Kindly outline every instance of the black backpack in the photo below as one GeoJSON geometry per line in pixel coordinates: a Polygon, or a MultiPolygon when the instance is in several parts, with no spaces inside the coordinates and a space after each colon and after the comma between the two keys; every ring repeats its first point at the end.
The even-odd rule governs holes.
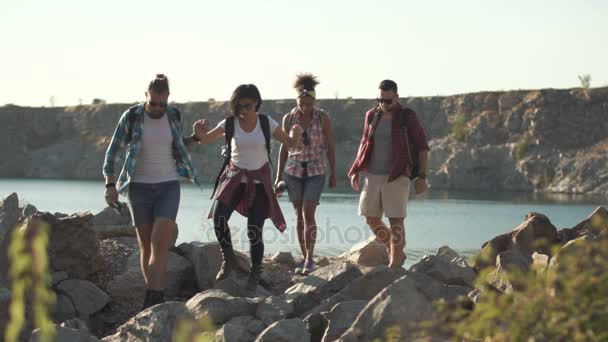
{"type": "MultiPolygon", "coordinates": [[[[140,105],[135,105],[131,107],[130,107],[128,111],[128,120],[129,126],[128,124],[127,141],[126,139],[127,144],[131,142],[133,133],[133,128],[136,118],[136,111],[139,106],[140,105]]],[[[178,122],[181,122],[181,113],[177,108],[173,107],[172,106],[173,109],[176,113],[176,115],[178,122]]]]}
{"type": "MultiPolygon", "coordinates": [[[[225,139],[225,143],[222,147],[222,151],[221,154],[224,160],[223,164],[216,178],[214,188],[211,197],[212,199],[216,191],[219,184],[220,178],[225,169],[229,164],[231,159],[231,155],[232,139],[234,135],[234,124],[235,116],[229,116],[226,120],[224,128],[225,139]]],[[[263,114],[258,114],[262,131],[264,135],[265,141],[265,145],[267,152],[269,161],[272,166],[272,161],[270,153],[270,141],[271,137],[269,119],[267,115],[263,114]]]]}
{"type": "MultiPolygon", "coordinates": [[[[420,171],[418,153],[419,155],[419,150],[415,144],[410,143],[409,136],[407,132],[407,122],[408,116],[414,114],[413,110],[403,107],[399,113],[400,126],[404,136],[405,142],[408,161],[412,168],[412,171],[410,179],[414,179],[419,175],[420,171]]],[[[370,131],[369,136],[371,137],[374,133],[377,122],[379,120],[381,111],[380,111],[379,107],[376,107],[372,115],[368,119],[368,124],[370,127],[370,131]]]]}

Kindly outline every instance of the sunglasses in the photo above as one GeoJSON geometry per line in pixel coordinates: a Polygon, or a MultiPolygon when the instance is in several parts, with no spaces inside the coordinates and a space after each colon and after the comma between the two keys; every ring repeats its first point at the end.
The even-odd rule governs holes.
{"type": "Polygon", "coordinates": [[[244,105],[238,104],[237,106],[238,110],[251,110],[255,109],[256,105],[257,104],[248,104],[244,105]]]}
{"type": "Polygon", "coordinates": [[[387,99],[377,98],[377,102],[380,104],[386,104],[388,105],[393,103],[393,99],[387,99]]]}
{"type": "Polygon", "coordinates": [[[167,103],[151,101],[148,101],[148,105],[151,107],[156,107],[165,108],[169,105],[167,103]]]}

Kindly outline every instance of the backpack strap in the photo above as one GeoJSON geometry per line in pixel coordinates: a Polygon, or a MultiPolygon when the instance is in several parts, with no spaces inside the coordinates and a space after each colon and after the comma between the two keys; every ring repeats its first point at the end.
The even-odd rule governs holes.
{"type": "Polygon", "coordinates": [[[211,196],[212,200],[219,184],[219,182],[222,174],[230,162],[231,158],[231,149],[232,139],[234,135],[234,124],[235,116],[230,116],[225,119],[224,131],[225,143],[222,149],[223,164],[216,178],[213,190],[211,196]]]}
{"type": "Polygon", "coordinates": [[[414,144],[410,142],[408,133],[407,128],[407,120],[409,115],[413,114],[413,112],[410,108],[403,107],[399,113],[400,121],[400,126],[404,136],[405,146],[405,152],[407,155],[408,161],[411,167],[411,180],[417,177],[419,173],[418,156],[418,148],[414,144]]]}
{"type": "Polygon", "coordinates": [[[269,161],[272,166],[272,162],[270,154],[270,142],[271,138],[270,129],[269,119],[267,115],[263,114],[258,114],[258,119],[259,117],[260,121],[261,128],[263,132],[265,140],[265,144],[268,156],[269,161]]]}
{"type": "Polygon", "coordinates": [[[128,109],[128,115],[127,113],[128,118],[127,137],[126,143],[128,144],[131,142],[133,134],[133,129],[136,119],[136,112],[139,105],[134,105],[128,109]]]}
{"type": "Polygon", "coordinates": [[[381,113],[380,109],[378,105],[377,107],[375,107],[373,112],[368,119],[368,125],[370,128],[368,136],[368,138],[372,136],[375,132],[375,130],[377,126],[377,124],[381,117],[382,111],[381,113]]]}

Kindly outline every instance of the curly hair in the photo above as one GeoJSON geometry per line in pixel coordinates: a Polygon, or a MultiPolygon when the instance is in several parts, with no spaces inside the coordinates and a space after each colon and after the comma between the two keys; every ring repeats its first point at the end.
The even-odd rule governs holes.
{"type": "Polygon", "coordinates": [[[315,87],[320,83],[317,78],[317,77],[310,73],[303,73],[301,74],[297,74],[296,76],[296,80],[294,83],[293,87],[298,90],[307,90],[311,91],[315,90],[315,87]]]}

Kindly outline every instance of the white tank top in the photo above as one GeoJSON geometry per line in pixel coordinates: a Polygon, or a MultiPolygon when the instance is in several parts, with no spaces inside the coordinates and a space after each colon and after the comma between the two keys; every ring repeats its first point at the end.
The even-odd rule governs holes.
{"type": "Polygon", "coordinates": [[[146,183],[158,183],[177,180],[179,179],[172,151],[173,138],[170,127],[167,113],[157,120],[150,117],[145,112],[143,122],[141,142],[140,150],[135,165],[135,169],[131,178],[131,182],[146,183]]]}

